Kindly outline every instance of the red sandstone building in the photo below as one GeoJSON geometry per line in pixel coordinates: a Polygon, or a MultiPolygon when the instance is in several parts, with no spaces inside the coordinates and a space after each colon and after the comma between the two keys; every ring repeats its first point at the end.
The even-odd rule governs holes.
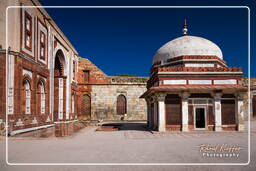
{"type": "MultiPolygon", "coordinates": [[[[42,132],[55,132],[57,136],[67,135],[82,127],[80,120],[86,120],[86,122],[132,120],[148,121],[148,126],[152,129],[161,131],[170,130],[180,130],[184,131],[195,130],[242,130],[244,125],[244,119],[248,114],[244,98],[246,89],[242,84],[244,79],[241,68],[229,68],[222,57],[222,53],[219,47],[210,41],[203,38],[188,35],[185,27],[183,36],[169,42],[158,50],[154,58],[150,79],[142,77],[108,76],[101,70],[87,59],[79,57],[77,51],[43,8],[24,8],[24,6],[42,6],[37,0],[30,0],[8,1],[0,1],[0,94],[0,125],[7,122],[9,134],[13,135],[38,130],[42,132]],[[9,8],[7,21],[5,10],[8,6],[19,6],[23,8],[9,8]],[[141,94],[146,100],[140,98],[141,94]],[[8,43],[6,46],[6,34],[8,43]]],[[[256,97],[255,88],[252,87],[252,110],[255,116],[256,97]]]]}
{"type": "Polygon", "coordinates": [[[212,130],[216,131],[227,130],[244,130],[244,117],[245,113],[244,96],[247,95],[247,88],[242,85],[243,73],[241,68],[229,67],[223,59],[221,50],[217,45],[210,41],[201,37],[191,36],[187,35],[187,27],[185,22],[183,30],[183,35],[163,45],[156,53],[153,60],[153,64],[151,70],[151,75],[147,85],[147,91],[141,96],[147,100],[148,116],[148,123],[150,128],[159,131],[173,130],[177,131],[204,130],[212,130]]]}

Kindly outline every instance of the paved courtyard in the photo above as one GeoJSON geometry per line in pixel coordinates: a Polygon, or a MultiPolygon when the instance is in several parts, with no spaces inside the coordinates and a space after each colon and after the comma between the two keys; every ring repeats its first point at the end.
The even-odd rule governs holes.
{"type": "MultiPolygon", "coordinates": [[[[98,163],[187,163],[246,163],[248,160],[247,149],[248,138],[246,132],[191,132],[185,133],[175,132],[160,133],[147,131],[145,128],[145,123],[140,122],[136,123],[123,123],[118,125],[122,130],[106,132],[94,130],[98,127],[88,127],[68,137],[62,138],[43,138],[39,139],[31,138],[9,138],[9,156],[8,161],[11,163],[98,163]],[[199,146],[204,144],[213,147],[217,145],[225,147],[241,147],[239,151],[226,152],[215,151],[215,156],[209,156],[200,150],[199,146]],[[229,153],[229,157],[224,155],[229,153]],[[221,158],[220,153],[223,155],[221,158]]],[[[108,169],[113,170],[122,168],[122,170],[132,170],[136,169],[143,170],[169,170],[170,168],[190,170],[198,170],[199,167],[205,170],[242,170],[255,170],[256,146],[255,148],[256,132],[256,122],[252,121],[252,131],[251,162],[249,166],[103,166],[61,166],[63,170],[84,170],[84,168],[91,170],[104,170],[108,169]]],[[[0,170],[58,170],[59,166],[7,166],[3,155],[1,155],[1,166],[0,170]]],[[[3,137],[0,141],[1,148],[0,151],[4,155],[4,148],[5,142],[3,137]]]]}

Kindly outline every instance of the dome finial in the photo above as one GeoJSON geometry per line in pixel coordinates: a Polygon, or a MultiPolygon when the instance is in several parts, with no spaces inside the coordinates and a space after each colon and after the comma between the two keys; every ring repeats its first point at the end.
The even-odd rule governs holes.
{"type": "Polygon", "coordinates": [[[187,25],[187,20],[185,18],[182,31],[184,33],[182,34],[183,36],[187,35],[187,30],[188,32],[187,25]]]}

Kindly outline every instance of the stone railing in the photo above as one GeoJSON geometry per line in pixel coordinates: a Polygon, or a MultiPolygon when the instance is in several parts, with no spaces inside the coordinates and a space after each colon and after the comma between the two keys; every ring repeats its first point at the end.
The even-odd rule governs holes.
{"type": "Polygon", "coordinates": [[[111,84],[146,84],[149,78],[150,77],[136,77],[132,76],[134,77],[126,76],[108,76],[108,78],[111,84]]]}
{"type": "Polygon", "coordinates": [[[158,72],[242,72],[242,68],[240,67],[219,67],[221,68],[213,67],[159,67],[158,70],[158,72]]]}

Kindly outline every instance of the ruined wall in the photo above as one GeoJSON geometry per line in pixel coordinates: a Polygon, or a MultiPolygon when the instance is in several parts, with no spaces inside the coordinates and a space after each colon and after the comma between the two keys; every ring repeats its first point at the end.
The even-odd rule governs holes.
{"type": "MultiPolygon", "coordinates": [[[[252,100],[253,96],[256,96],[256,79],[255,77],[251,77],[250,81],[251,87],[251,94],[250,98],[248,98],[248,94],[245,95],[244,100],[244,104],[245,120],[249,119],[248,118],[249,112],[248,104],[250,107],[250,116],[253,116],[253,107],[252,100]],[[249,104],[250,102],[250,106],[249,104]]],[[[245,77],[243,79],[243,84],[244,86],[248,86],[248,79],[249,78],[245,77]]]]}
{"type": "Polygon", "coordinates": [[[146,90],[146,85],[144,84],[138,84],[132,83],[134,84],[127,84],[119,85],[121,84],[100,85],[96,85],[92,86],[91,99],[91,111],[92,119],[95,120],[101,119],[108,120],[120,120],[123,116],[121,115],[117,115],[117,97],[121,94],[125,96],[127,101],[127,114],[124,118],[124,120],[146,120],[146,114],[147,110],[146,107],[146,103],[144,99],[139,98],[146,90]]]}
{"type": "Polygon", "coordinates": [[[78,115],[80,119],[89,120],[98,120],[102,119],[107,120],[121,120],[122,117],[125,120],[146,120],[146,103],[144,99],[139,98],[146,90],[146,83],[148,79],[147,77],[137,77],[115,76],[108,76],[94,64],[90,60],[83,58],[79,58],[77,78],[78,78],[78,105],[77,107],[78,111],[78,115]],[[127,110],[126,115],[117,115],[117,97],[121,94],[126,97],[127,105],[127,110]],[[84,106],[89,104],[84,102],[83,101],[84,96],[90,97],[90,101],[91,107],[84,106]],[[85,75],[84,71],[89,71],[89,80],[85,81],[85,75]]]}

